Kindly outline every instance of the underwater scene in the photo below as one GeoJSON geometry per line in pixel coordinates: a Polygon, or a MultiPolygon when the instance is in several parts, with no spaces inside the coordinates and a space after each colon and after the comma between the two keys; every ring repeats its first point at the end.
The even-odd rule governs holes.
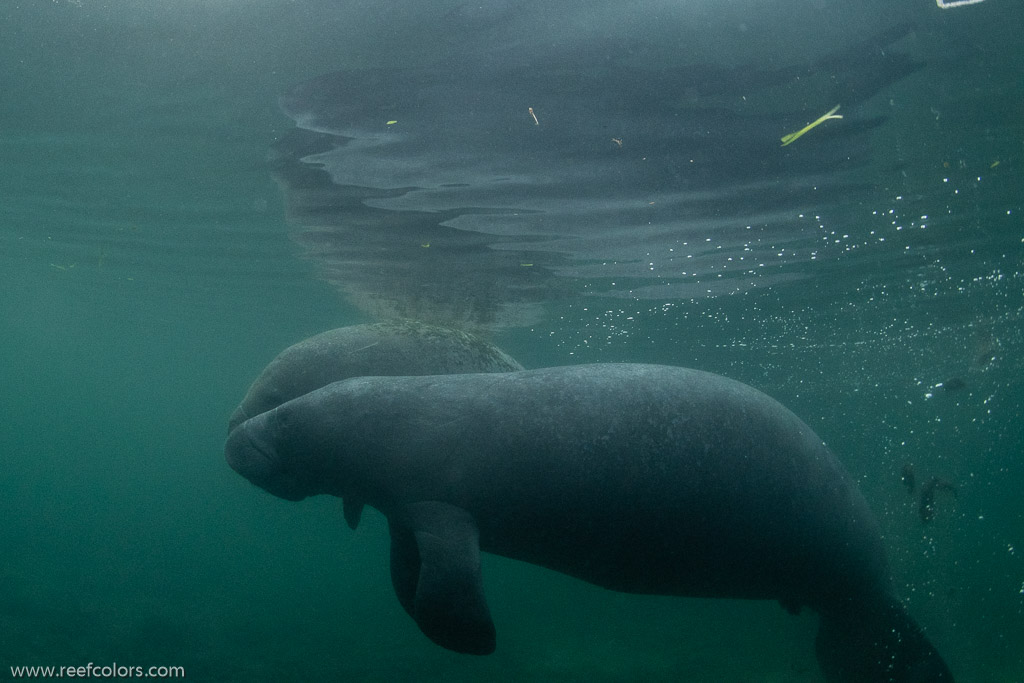
{"type": "Polygon", "coordinates": [[[0,678],[186,678],[204,681],[707,681],[731,683],[1024,682],[1024,13],[1015,0],[475,0],[4,0],[0,23],[0,678]]]}

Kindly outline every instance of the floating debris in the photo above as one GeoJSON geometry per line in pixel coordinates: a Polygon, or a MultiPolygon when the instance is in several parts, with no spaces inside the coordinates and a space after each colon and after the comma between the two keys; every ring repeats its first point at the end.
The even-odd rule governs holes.
{"type": "Polygon", "coordinates": [[[909,494],[913,494],[916,486],[916,481],[914,469],[912,463],[906,463],[901,470],[901,481],[907,490],[909,494]]]}
{"type": "Polygon", "coordinates": [[[967,386],[966,381],[959,377],[952,377],[934,386],[936,388],[940,388],[947,392],[953,392],[964,388],[967,386]]]}
{"type": "Polygon", "coordinates": [[[923,523],[928,523],[934,518],[935,514],[934,502],[935,492],[940,490],[950,492],[955,499],[957,495],[955,488],[950,482],[933,476],[921,489],[919,508],[919,515],[923,523]]]}
{"type": "Polygon", "coordinates": [[[781,138],[782,146],[787,146],[815,127],[830,119],[842,119],[843,115],[835,115],[835,112],[841,107],[837,104],[833,109],[798,131],[786,135],[781,138]]]}
{"type": "Polygon", "coordinates": [[[954,0],[950,1],[942,0],[936,0],[937,5],[939,8],[946,9],[969,5],[978,4],[984,0],[954,0]]]}

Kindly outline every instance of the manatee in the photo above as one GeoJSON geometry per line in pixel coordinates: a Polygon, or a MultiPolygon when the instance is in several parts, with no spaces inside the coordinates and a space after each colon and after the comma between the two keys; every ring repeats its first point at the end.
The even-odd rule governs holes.
{"type": "Polygon", "coordinates": [[[322,493],[342,497],[351,527],[363,504],[372,506],[388,518],[391,540],[391,578],[398,600],[426,636],[443,647],[462,653],[487,654],[495,649],[496,637],[479,570],[481,550],[535,564],[614,590],[640,594],[776,600],[793,613],[805,607],[821,615],[815,653],[828,683],[917,683],[954,680],[946,664],[893,593],[880,527],[851,477],[819,437],[792,412],[760,391],[724,377],[690,369],[640,364],[606,364],[551,368],[507,373],[409,377],[358,377],[332,383],[247,420],[231,433],[224,449],[228,463],[239,473],[275,496],[294,501],[322,493]]]}
{"type": "Polygon", "coordinates": [[[520,364],[494,345],[471,334],[449,328],[407,320],[337,328],[318,334],[285,349],[269,364],[252,384],[244,398],[229,419],[229,432],[242,422],[292,399],[333,382],[355,376],[427,375],[457,373],[507,372],[524,369],[520,364]]]}

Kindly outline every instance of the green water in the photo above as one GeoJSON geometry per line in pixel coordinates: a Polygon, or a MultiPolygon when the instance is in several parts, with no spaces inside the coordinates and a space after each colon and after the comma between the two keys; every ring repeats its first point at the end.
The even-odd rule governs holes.
{"type": "MultiPolygon", "coordinates": [[[[499,637],[497,653],[483,659],[456,655],[430,644],[401,609],[390,588],[386,520],[370,511],[355,533],[345,528],[336,499],[289,503],[260,492],[228,468],[221,454],[228,416],[260,369],[282,348],[321,330],[371,319],[320,278],[317,264],[290,239],[282,198],[265,165],[268,148],[293,124],[277,111],[276,97],[295,82],[350,64],[400,63],[432,50],[446,12],[369,3],[175,0],[158,4],[35,0],[0,7],[0,632],[0,666],[109,664],[182,666],[194,680],[673,680],[807,682],[821,680],[813,654],[814,615],[790,616],[775,604],[624,596],[502,558],[484,557],[485,582],[499,637]]],[[[536,321],[490,331],[493,340],[528,367],[610,361],[660,362],[716,371],[764,390],[794,410],[830,444],[862,486],[885,531],[897,591],[962,682],[1024,681],[1024,428],[1024,236],[1021,18],[1008,0],[988,0],[982,5],[943,12],[927,1],[912,10],[926,36],[950,41],[926,50],[937,66],[909,80],[903,112],[878,133],[875,200],[822,219],[838,232],[816,263],[796,263],[801,280],[740,295],[664,301],[575,298],[548,302],[536,321]],[[957,496],[939,496],[934,520],[925,526],[899,478],[907,462],[922,480],[934,474],[956,483],[957,496]],[[892,215],[902,215],[915,232],[894,231],[892,215]],[[960,390],[932,388],[952,377],[964,380],[960,390]]]]}

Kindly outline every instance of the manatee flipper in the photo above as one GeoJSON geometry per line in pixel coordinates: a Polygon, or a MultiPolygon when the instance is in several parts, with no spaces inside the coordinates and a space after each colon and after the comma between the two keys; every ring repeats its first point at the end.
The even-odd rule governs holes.
{"type": "Polygon", "coordinates": [[[495,630],[484,595],[480,567],[479,533],[475,522],[468,513],[460,508],[441,502],[422,502],[406,506],[408,528],[391,520],[391,573],[393,585],[400,603],[432,641],[450,650],[468,654],[489,654],[495,649],[495,630]]]}
{"type": "Polygon", "coordinates": [[[897,600],[887,597],[881,604],[871,605],[855,604],[854,600],[848,601],[843,608],[822,613],[816,644],[817,658],[827,683],[860,683],[867,681],[882,683],[953,683],[953,676],[944,661],[916,623],[897,600]]]}
{"type": "Polygon", "coordinates": [[[390,549],[390,570],[393,587],[400,604],[410,617],[415,618],[414,605],[421,564],[414,534],[405,527],[393,523],[389,521],[389,526],[391,542],[390,549]]]}
{"type": "Polygon", "coordinates": [[[346,495],[343,499],[343,512],[345,520],[352,531],[356,530],[360,521],[364,503],[362,500],[350,495],[346,495]]]}

